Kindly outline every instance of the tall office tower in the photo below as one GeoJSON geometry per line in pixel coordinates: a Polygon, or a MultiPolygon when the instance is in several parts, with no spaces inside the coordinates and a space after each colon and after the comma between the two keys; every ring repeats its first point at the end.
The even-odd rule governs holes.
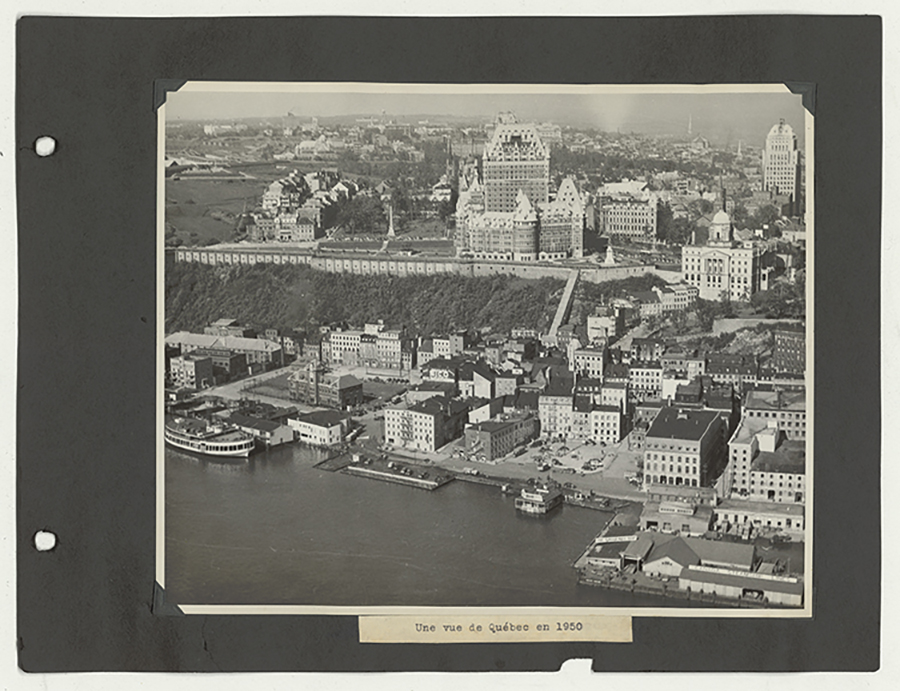
{"type": "Polygon", "coordinates": [[[795,210],[799,208],[798,202],[799,198],[801,174],[800,161],[800,153],[797,143],[797,138],[791,126],[781,119],[778,124],[774,125],[767,136],[765,149],[763,153],[763,179],[764,189],[780,195],[789,195],[795,210]]]}

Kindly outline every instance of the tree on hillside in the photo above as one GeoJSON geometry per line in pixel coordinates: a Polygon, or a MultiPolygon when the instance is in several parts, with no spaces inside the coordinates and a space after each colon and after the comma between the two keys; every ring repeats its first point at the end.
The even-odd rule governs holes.
{"type": "Polygon", "coordinates": [[[375,233],[381,233],[385,232],[387,224],[384,208],[380,200],[373,197],[359,195],[343,202],[337,212],[336,221],[337,225],[343,228],[348,234],[375,233]]]}

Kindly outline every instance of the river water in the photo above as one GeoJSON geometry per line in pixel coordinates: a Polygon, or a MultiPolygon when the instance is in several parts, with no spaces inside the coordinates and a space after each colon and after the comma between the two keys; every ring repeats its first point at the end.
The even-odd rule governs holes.
{"type": "Polygon", "coordinates": [[[248,463],[210,462],[166,447],[166,599],[179,604],[239,604],[481,606],[685,606],[686,602],[578,585],[572,563],[611,516],[607,513],[565,505],[547,517],[521,516],[514,508],[513,497],[501,495],[499,488],[456,481],[431,492],[313,468],[324,456],[319,452],[296,444],[254,454],[248,463]]]}

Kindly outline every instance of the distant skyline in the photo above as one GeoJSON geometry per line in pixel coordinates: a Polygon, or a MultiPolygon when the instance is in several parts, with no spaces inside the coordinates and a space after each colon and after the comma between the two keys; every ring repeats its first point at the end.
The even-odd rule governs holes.
{"type": "Polygon", "coordinates": [[[459,117],[490,121],[498,112],[513,111],[522,122],[551,122],[564,126],[591,127],[607,131],[635,132],[656,135],[686,135],[690,119],[693,133],[723,144],[736,144],[739,139],[748,145],[761,146],[770,128],[782,118],[795,129],[801,148],[804,143],[804,110],[799,96],[788,93],[709,93],[701,94],[667,93],[596,94],[556,93],[367,93],[350,91],[318,93],[276,92],[213,92],[179,91],[167,95],[167,120],[209,120],[282,117],[290,113],[300,117],[379,116],[401,120],[412,117],[427,117],[437,121],[442,117],[459,117]]]}

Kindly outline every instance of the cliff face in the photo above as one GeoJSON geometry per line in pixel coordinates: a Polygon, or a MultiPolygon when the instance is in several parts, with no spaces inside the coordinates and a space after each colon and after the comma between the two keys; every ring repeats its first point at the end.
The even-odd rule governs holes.
{"type": "Polygon", "coordinates": [[[181,330],[200,331],[208,323],[224,316],[236,318],[243,324],[260,328],[314,328],[321,324],[344,322],[356,325],[381,319],[390,326],[404,326],[420,334],[445,333],[453,329],[477,329],[490,326],[493,331],[507,332],[517,326],[547,330],[563,282],[555,279],[528,280],[506,276],[468,278],[451,275],[396,277],[325,273],[294,265],[249,265],[215,266],[179,262],[166,270],[166,333],[181,330]]]}

